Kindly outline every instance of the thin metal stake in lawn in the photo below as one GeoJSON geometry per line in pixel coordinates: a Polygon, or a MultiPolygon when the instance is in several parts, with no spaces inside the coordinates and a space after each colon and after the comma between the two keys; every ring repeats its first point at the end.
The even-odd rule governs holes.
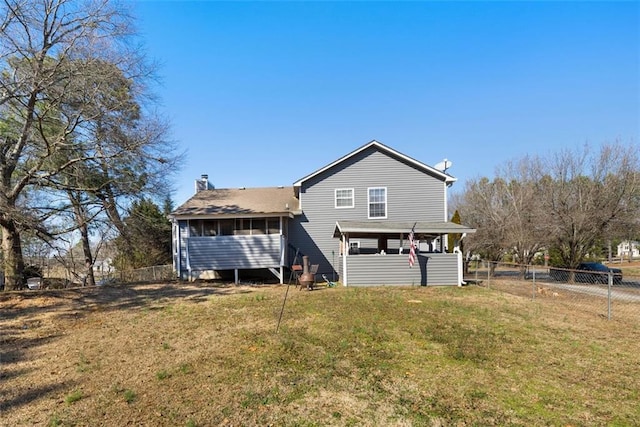
{"type": "Polygon", "coordinates": [[[287,289],[285,295],[282,306],[278,321],[276,329],[276,333],[278,333],[279,328],[283,314],[286,302],[289,289],[290,285],[290,281],[288,285],[287,284],[287,289]]]}

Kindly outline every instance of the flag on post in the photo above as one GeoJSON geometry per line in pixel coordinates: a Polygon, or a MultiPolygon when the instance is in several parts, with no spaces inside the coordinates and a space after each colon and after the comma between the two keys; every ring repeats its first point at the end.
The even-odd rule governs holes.
{"type": "Polygon", "coordinates": [[[409,242],[410,246],[409,255],[409,266],[411,267],[414,265],[416,256],[415,251],[415,246],[414,235],[415,223],[409,235],[409,242]]]}

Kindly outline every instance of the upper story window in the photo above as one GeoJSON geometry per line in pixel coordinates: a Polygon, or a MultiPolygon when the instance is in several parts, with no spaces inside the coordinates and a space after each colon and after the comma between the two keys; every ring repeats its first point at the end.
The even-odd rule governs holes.
{"type": "Polygon", "coordinates": [[[335,208],[354,208],[354,188],[348,188],[346,189],[335,189],[335,208]]]}
{"type": "Polygon", "coordinates": [[[387,192],[385,187],[378,187],[376,188],[368,188],[368,205],[369,217],[370,219],[377,218],[387,218],[387,192]]]}

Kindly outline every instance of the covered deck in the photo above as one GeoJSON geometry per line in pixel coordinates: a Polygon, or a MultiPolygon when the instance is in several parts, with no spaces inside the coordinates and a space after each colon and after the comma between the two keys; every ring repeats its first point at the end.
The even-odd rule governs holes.
{"type": "Polygon", "coordinates": [[[378,221],[337,221],[333,236],[340,239],[340,258],[339,273],[344,286],[391,285],[452,285],[459,286],[463,284],[463,275],[462,254],[456,247],[451,254],[446,252],[445,244],[448,234],[455,234],[458,242],[468,233],[475,232],[475,229],[449,222],[400,222],[378,221]],[[413,266],[409,266],[409,247],[408,234],[414,229],[414,241],[416,245],[416,261],[413,266]]]}

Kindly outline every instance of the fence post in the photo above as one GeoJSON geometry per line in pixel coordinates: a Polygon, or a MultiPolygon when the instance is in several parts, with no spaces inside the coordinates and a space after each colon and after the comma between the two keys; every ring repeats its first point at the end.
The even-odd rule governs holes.
{"type": "Polygon", "coordinates": [[[487,261],[487,288],[490,289],[490,283],[491,265],[491,261],[487,261]]]}
{"type": "Polygon", "coordinates": [[[532,299],[535,300],[536,289],[535,278],[535,268],[536,267],[532,266],[532,299]]]}
{"type": "Polygon", "coordinates": [[[613,277],[613,273],[610,271],[608,274],[608,296],[607,300],[608,304],[608,317],[607,315],[608,320],[611,320],[612,315],[611,310],[612,291],[613,277]]]}

